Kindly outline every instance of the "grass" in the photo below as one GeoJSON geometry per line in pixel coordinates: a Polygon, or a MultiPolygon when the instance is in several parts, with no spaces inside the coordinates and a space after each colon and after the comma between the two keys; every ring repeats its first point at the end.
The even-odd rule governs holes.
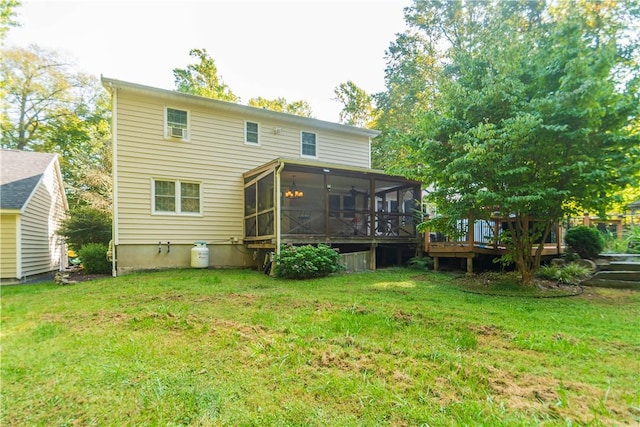
{"type": "Polygon", "coordinates": [[[131,275],[62,287],[51,284],[2,287],[1,340],[2,426],[183,425],[284,426],[543,425],[630,425],[640,422],[639,344],[640,294],[625,290],[592,289],[572,298],[544,299],[487,296],[461,292],[454,277],[441,274],[394,269],[304,281],[286,281],[243,270],[181,270],[131,275]]]}

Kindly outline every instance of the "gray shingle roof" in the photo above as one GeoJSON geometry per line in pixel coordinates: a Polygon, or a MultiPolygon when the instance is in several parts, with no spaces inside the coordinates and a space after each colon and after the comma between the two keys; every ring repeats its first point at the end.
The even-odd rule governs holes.
{"type": "Polygon", "coordinates": [[[46,169],[56,157],[56,154],[30,152],[14,150],[0,150],[0,209],[21,209],[29,198],[39,182],[46,169]]]}

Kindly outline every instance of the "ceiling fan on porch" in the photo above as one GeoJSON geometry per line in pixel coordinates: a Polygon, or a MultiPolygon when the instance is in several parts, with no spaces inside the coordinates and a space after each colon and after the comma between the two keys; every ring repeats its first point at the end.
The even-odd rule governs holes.
{"type": "Polygon", "coordinates": [[[363,191],[356,189],[354,185],[351,186],[351,190],[349,190],[349,192],[352,196],[354,198],[359,194],[361,194],[367,196],[368,196],[368,191],[363,191]]]}

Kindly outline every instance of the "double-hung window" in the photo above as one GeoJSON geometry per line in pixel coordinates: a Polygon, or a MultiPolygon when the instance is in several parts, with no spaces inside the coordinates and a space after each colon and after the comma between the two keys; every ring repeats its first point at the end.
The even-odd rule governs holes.
{"type": "Polygon", "coordinates": [[[310,157],[317,158],[317,153],[316,134],[314,133],[302,131],[301,134],[301,157],[310,157]]]}
{"type": "Polygon", "coordinates": [[[259,123],[246,121],[245,124],[245,143],[259,145],[259,123]]]}
{"type": "Polygon", "coordinates": [[[166,107],[166,138],[177,138],[183,140],[187,140],[189,125],[189,116],[188,111],[166,107]]]}
{"type": "Polygon", "coordinates": [[[153,213],[160,213],[195,214],[201,214],[201,187],[199,183],[174,180],[167,180],[155,179],[153,182],[153,213]]]}

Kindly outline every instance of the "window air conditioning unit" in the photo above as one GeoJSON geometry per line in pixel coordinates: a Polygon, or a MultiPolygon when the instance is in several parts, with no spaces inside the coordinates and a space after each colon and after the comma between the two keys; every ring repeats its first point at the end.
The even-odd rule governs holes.
{"type": "Polygon", "coordinates": [[[182,138],[184,138],[186,134],[186,129],[181,128],[177,127],[171,127],[169,128],[170,132],[169,133],[171,137],[182,138]]]}

